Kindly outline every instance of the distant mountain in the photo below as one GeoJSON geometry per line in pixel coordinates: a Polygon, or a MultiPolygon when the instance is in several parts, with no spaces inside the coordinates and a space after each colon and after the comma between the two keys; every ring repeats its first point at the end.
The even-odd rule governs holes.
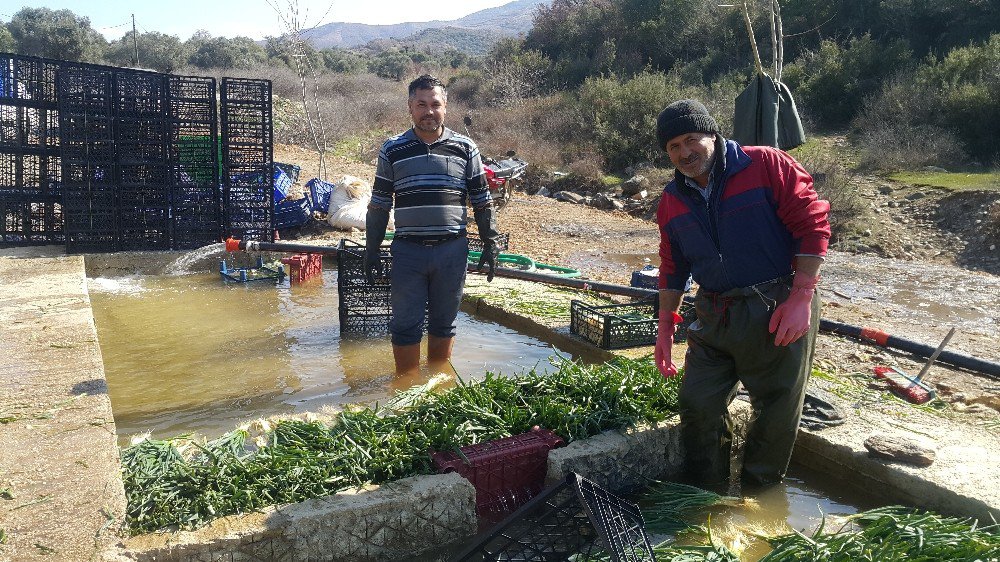
{"type": "MultiPolygon", "coordinates": [[[[459,19],[448,21],[412,22],[390,25],[373,25],[337,22],[323,25],[302,34],[318,49],[330,47],[339,47],[343,48],[360,46],[379,39],[406,39],[427,30],[445,28],[454,28],[434,36],[435,40],[448,44],[469,44],[468,38],[473,36],[480,38],[514,36],[526,33],[530,30],[536,8],[540,5],[547,5],[552,0],[517,0],[501,6],[479,11],[459,19]],[[464,33],[465,39],[442,40],[448,36],[462,36],[464,33]]],[[[479,46],[471,50],[479,50],[479,46]]]]}
{"type": "Polygon", "coordinates": [[[503,35],[494,30],[457,28],[450,27],[430,28],[401,39],[379,39],[368,43],[360,48],[377,52],[393,48],[400,49],[410,49],[416,51],[445,51],[449,49],[453,49],[471,56],[480,56],[486,54],[489,50],[503,35]]]}

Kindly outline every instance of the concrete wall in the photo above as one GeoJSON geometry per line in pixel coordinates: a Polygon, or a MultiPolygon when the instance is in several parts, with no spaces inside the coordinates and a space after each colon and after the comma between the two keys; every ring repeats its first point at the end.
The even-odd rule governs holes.
{"type": "MultiPolygon", "coordinates": [[[[103,554],[105,560],[153,562],[238,562],[264,560],[279,562],[322,560],[333,562],[371,562],[410,559],[434,559],[437,553],[449,551],[469,542],[477,532],[474,486],[456,473],[415,477],[357,492],[345,492],[292,505],[266,509],[261,513],[222,518],[197,531],[151,534],[132,538],[103,554]]],[[[570,470],[581,474],[612,491],[630,490],[656,479],[668,477],[681,467],[676,422],[666,422],[656,426],[621,432],[611,431],[549,452],[547,481],[561,481],[570,470]]]]}

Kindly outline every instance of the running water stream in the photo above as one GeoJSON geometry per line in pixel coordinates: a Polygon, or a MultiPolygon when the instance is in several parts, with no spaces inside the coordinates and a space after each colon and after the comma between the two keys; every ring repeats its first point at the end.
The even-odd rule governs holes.
{"type": "Polygon", "coordinates": [[[225,249],[225,244],[220,242],[208,245],[188,252],[182,255],[165,267],[164,272],[165,275],[184,275],[192,272],[192,268],[199,264],[208,258],[217,254],[222,255],[225,249]]]}

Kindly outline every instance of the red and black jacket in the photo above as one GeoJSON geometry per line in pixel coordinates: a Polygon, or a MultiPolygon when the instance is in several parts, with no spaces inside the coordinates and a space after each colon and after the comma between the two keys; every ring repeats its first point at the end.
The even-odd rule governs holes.
{"type": "Polygon", "coordinates": [[[713,176],[714,186],[707,206],[701,194],[686,184],[680,172],[665,188],[659,204],[657,219],[661,235],[659,288],[685,291],[690,276],[706,291],[716,292],[748,286],[791,274],[795,255],[825,256],[831,232],[828,220],[829,203],[818,198],[811,176],[787,153],[771,147],[741,147],[737,142],[717,137],[713,176]]]}

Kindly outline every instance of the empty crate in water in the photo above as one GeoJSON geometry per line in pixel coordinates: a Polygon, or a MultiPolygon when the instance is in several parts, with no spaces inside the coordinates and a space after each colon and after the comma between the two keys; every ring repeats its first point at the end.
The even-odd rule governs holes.
{"type": "Polygon", "coordinates": [[[571,300],[571,332],[582,337],[604,349],[614,349],[650,345],[655,343],[658,322],[654,300],[623,304],[593,305],[577,300],[571,300]]]}
{"type": "Polygon", "coordinates": [[[637,506],[616,496],[576,473],[570,473],[563,482],[544,491],[513,514],[485,537],[477,537],[476,542],[453,559],[457,562],[579,560],[599,560],[641,562],[656,560],[641,514],[637,506]]]}
{"type": "Polygon", "coordinates": [[[381,248],[381,260],[385,274],[384,279],[376,279],[374,283],[369,282],[365,272],[364,263],[366,250],[364,245],[347,239],[342,239],[338,248],[338,285],[340,332],[345,333],[379,334],[388,333],[388,323],[391,313],[390,290],[390,270],[391,260],[388,247],[381,248]]]}
{"type": "Polygon", "coordinates": [[[488,521],[496,521],[542,492],[547,468],[547,457],[549,450],[564,445],[564,440],[552,431],[535,427],[532,431],[526,433],[460,448],[457,453],[447,451],[431,453],[432,461],[440,473],[456,472],[470,481],[476,489],[476,510],[479,517],[488,521]]]}

